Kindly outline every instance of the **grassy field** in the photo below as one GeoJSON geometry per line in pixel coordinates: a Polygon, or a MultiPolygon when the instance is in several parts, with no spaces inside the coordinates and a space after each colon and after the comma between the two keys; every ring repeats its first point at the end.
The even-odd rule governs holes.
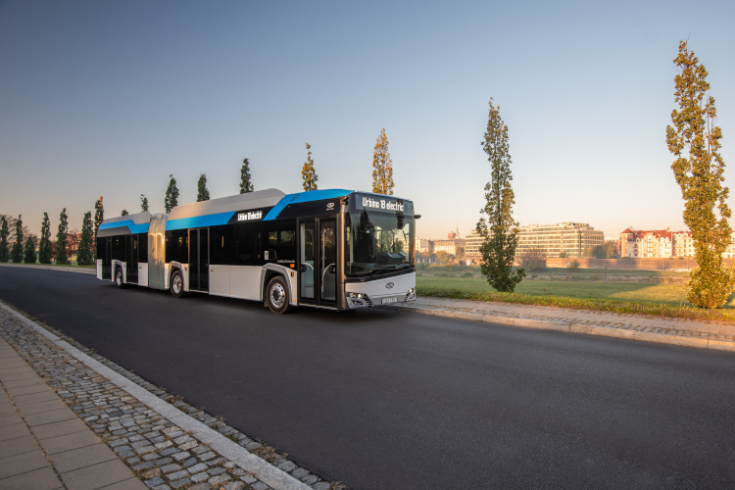
{"type": "MultiPolygon", "coordinates": [[[[517,293],[536,296],[559,296],[584,299],[605,299],[627,301],[637,301],[658,302],[677,305],[686,302],[685,289],[684,285],[672,285],[664,284],[650,285],[634,283],[593,283],[558,281],[531,281],[523,280],[516,289],[517,293]]],[[[450,289],[474,294],[488,292],[492,290],[485,279],[441,277],[417,277],[417,288],[425,293],[450,289]]]]}
{"type": "Polygon", "coordinates": [[[499,293],[494,291],[484,279],[448,277],[426,277],[418,276],[417,281],[417,291],[419,295],[428,296],[541,305],[580,309],[608,311],[622,313],[650,314],[672,317],[706,320],[730,323],[735,322],[735,299],[719,310],[705,310],[694,307],[686,302],[685,284],[656,284],[561,281],[522,281],[517,287],[514,293],[499,293]]]}

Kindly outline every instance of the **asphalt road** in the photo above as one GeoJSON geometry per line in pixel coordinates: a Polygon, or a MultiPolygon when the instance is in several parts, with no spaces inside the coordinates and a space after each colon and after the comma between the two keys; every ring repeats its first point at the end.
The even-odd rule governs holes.
{"type": "Polygon", "coordinates": [[[174,299],[169,293],[135,288],[120,290],[91,276],[61,272],[0,267],[0,297],[112,360],[214,415],[223,415],[228,424],[287,453],[292,460],[331,480],[339,480],[355,489],[601,488],[735,488],[735,354],[730,353],[547,331],[537,331],[378,310],[336,313],[309,309],[278,317],[258,303],[203,296],[174,299]]]}

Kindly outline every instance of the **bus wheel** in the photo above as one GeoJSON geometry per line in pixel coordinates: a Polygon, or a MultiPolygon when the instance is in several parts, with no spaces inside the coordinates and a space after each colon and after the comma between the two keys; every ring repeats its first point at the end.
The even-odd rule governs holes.
{"type": "Polygon", "coordinates": [[[270,280],[266,289],[268,307],[273,313],[280,314],[286,313],[290,308],[288,289],[285,281],[281,276],[277,276],[270,280]]]}
{"type": "Polygon", "coordinates": [[[184,293],[183,280],[182,274],[179,270],[175,270],[171,277],[171,284],[170,289],[171,293],[174,297],[178,298],[182,297],[184,293]]]}
{"type": "Polygon", "coordinates": [[[115,283],[118,288],[120,289],[124,288],[125,285],[123,281],[123,275],[121,267],[116,267],[115,279],[115,283]]]}

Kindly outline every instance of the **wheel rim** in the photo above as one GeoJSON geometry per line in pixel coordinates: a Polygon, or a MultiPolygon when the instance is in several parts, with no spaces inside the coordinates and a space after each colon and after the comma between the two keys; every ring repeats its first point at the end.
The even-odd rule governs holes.
{"type": "Polygon", "coordinates": [[[174,292],[178,295],[181,291],[181,278],[178,274],[174,276],[173,282],[173,286],[174,292]]]}
{"type": "Polygon", "coordinates": [[[286,298],[285,290],[282,285],[277,283],[272,286],[270,292],[270,302],[276,309],[280,309],[284,305],[286,298]]]}

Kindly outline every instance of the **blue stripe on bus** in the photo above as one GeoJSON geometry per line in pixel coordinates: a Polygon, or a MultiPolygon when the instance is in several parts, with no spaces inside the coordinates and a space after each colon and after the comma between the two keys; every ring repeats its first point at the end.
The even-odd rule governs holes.
{"type": "Polygon", "coordinates": [[[330,189],[326,190],[321,190],[307,191],[300,193],[287,195],[280,200],[263,219],[263,221],[275,220],[282,210],[289,204],[302,203],[328,199],[345,196],[354,192],[353,190],[335,189],[330,189]]]}
{"type": "Polygon", "coordinates": [[[143,233],[147,233],[149,229],[149,223],[137,224],[134,223],[133,220],[125,220],[121,221],[107,223],[104,223],[100,225],[99,229],[102,230],[127,227],[132,234],[143,233]]]}
{"type": "Polygon", "coordinates": [[[166,231],[173,230],[195,228],[214,226],[227,224],[232,217],[237,213],[235,212],[227,212],[208,215],[185,218],[167,221],[166,226],[166,231]]]}

